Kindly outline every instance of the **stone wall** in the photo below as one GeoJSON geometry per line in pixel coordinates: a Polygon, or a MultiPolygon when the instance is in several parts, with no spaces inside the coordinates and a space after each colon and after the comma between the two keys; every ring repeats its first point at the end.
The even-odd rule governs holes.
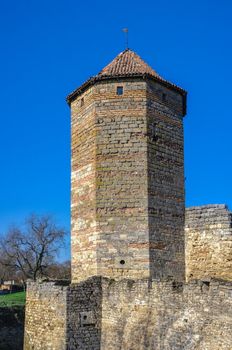
{"type": "Polygon", "coordinates": [[[144,276],[149,277],[149,251],[148,247],[149,239],[148,227],[147,172],[147,139],[146,102],[146,82],[141,80],[126,80],[97,84],[95,88],[96,97],[97,149],[96,157],[97,167],[96,177],[97,185],[97,210],[97,216],[99,236],[98,255],[98,273],[103,276],[112,277],[129,277],[134,278],[144,276]],[[123,87],[123,95],[117,95],[117,86],[123,87]]]}
{"type": "Polygon", "coordinates": [[[184,250],[185,246],[184,229],[184,213],[185,209],[184,192],[184,165],[183,142],[183,97],[178,93],[164,87],[157,83],[149,81],[147,85],[147,112],[148,134],[148,202],[150,254],[150,274],[152,278],[163,278],[172,277],[177,280],[184,281],[185,275],[185,265],[184,250]]]}
{"type": "Polygon", "coordinates": [[[231,214],[225,205],[208,205],[206,206],[194,207],[186,209],[186,221],[185,225],[186,243],[186,274],[187,280],[194,279],[204,279],[208,277],[215,277],[232,281],[232,219],[231,214]]]}
{"type": "Polygon", "coordinates": [[[124,81],[113,81],[96,84],[71,103],[72,115],[72,253],[72,283],[78,282],[94,275],[134,277],[149,276],[149,243],[147,207],[147,155],[146,136],[147,132],[146,109],[146,82],[139,80],[130,80],[124,81]],[[124,94],[119,96],[116,92],[119,85],[124,88],[124,94]],[[138,248],[138,242],[147,243],[138,248]]]}
{"type": "Polygon", "coordinates": [[[24,350],[72,350],[76,349],[87,350],[93,349],[100,350],[101,326],[101,322],[102,288],[101,277],[95,277],[79,284],[66,285],[68,283],[54,282],[29,282],[27,286],[26,318],[25,325],[24,350]]]}
{"type": "Polygon", "coordinates": [[[135,281],[130,280],[120,281],[110,281],[105,280],[103,290],[102,319],[102,328],[101,349],[108,350],[184,350],[232,350],[232,336],[231,332],[232,322],[232,284],[212,280],[208,282],[194,281],[185,285],[173,281],[163,282],[145,280],[135,281]]]}
{"type": "Polygon", "coordinates": [[[26,319],[26,333],[24,350],[181,350],[231,350],[232,344],[232,283],[215,280],[205,281],[193,281],[187,284],[173,281],[162,281],[146,279],[140,280],[134,280],[128,279],[119,281],[98,277],[93,277],[81,283],[65,287],[47,283],[43,284],[34,284],[29,286],[26,319]],[[48,298],[51,298],[48,305],[48,298]]]}
{"type": "Polygon", "coordinates": [[[66,308],[67,286],[56,285],[56,283],[42,283],[28,282],[27,287],[26,307],[25,324],[24,350],[64,350],[66,342],[66,308]]]}
{"type": "Polygon", "coordinates": [[[67,319],[66,340],[67,344],[66,350],[72,350],[79,349],[84,350],[88,350],[92,349],[96,350],[100,350],[101,338],[101,323],[102,311],[101,307],[102,303],[102,288],[101,277],[96,277],[77,284],[70,285],[67,291],[67,309],[66,314],[67,319]]]}
{"type": "Polygon", "coordinates": [[[95,110],[93,89],[91,88],[71,104],[71,124],[72,138],[71,143],[72,155],[71,160],[72,164],[71,181],[71,245],[72,281],[75,282],[85,279],[92,275],[97,275],[97,250],[96,248],[98,235],[96,225],[96,164],[95,160],[96,152],[95,110]]]}

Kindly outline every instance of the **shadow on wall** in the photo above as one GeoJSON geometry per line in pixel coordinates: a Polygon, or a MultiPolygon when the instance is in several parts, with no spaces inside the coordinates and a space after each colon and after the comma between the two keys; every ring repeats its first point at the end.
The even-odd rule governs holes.
{"type": "Polygon", "coordinates": [[[24,329],[25,307],[23,306],[16,306],[12,307],[1,307],[0,310],[0,350],[22,350],[23,348],[24,329]]]}

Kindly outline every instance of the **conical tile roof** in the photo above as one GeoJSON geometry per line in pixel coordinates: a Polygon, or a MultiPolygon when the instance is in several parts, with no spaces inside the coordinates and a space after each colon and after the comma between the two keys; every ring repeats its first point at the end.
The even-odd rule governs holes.
{"type": "Polygon", "coordinates": [[[160,78],[158,74],[144,61],[142,60],[140,56],[133,51],[129,49],[126,49],[115,57],[113,61],[109,63],[106,67],[101,70],[97,76],[97,77],[110,76],[134,75],[135,74],[149,74],[160,78]]]}
{"type": "Polygon", "coordinates": [[[159,76],[157,72],[148,65],[140,56],[130,49],[127,49],[117,55],[113,60],[95,76],[91,78],[70,94],[67,97],[67,102],[70,104],[72,100],[76,99],[76,96],[82,93],[90,86],[100,81],[105,80],[110,80],[115,78],[140,77],[144,79],[152,79],[157,81],[167,86],[168,87],[177,91],[183,95],[186,95],[186,92],[182,89],[159,76]]]}

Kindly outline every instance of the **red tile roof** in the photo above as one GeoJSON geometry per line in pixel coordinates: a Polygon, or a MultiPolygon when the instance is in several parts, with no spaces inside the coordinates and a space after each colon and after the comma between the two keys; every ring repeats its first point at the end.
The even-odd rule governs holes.
{"type": "Polygon", "coordinates": [[[115,57],[112,62],[111,62],[96,75],[88,80],[70,94],[67,97],[67,102],[70,104],[73,99],[84,91],[90,86],[99,81],[105,80],[109,80],[115,78],[134,78],[138,77],[143,78],[153,79],[177,91],[183,95],[186,95],[186,91],[179,87],[171,83],[159,76],[157,72],[150,67],[147,63],[142,60],[140,56],[130,49],[126,49],[115,57]]]}
{"type": "Polygon", "coordinates": [[[98,77],[107,76],[111,76],[141,74],[149,74],[160,78],[158,74],[146,63],[143,61],[139,55],[129,49],[126,49],[114,58],[114,60],[101,70],[97,76],[98,77]]]}

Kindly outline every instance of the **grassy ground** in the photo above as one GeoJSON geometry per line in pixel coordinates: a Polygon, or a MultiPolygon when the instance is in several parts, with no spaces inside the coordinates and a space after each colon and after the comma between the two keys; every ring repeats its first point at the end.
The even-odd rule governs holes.
{"type": "Polygon", "coordinates": [[[24,292],[16,292],[18,293],[13,293],[5,295],[0,295],[0,307],[8,307],[20,305],[25,305],[25,301],[26,293],[24,292]]]}

